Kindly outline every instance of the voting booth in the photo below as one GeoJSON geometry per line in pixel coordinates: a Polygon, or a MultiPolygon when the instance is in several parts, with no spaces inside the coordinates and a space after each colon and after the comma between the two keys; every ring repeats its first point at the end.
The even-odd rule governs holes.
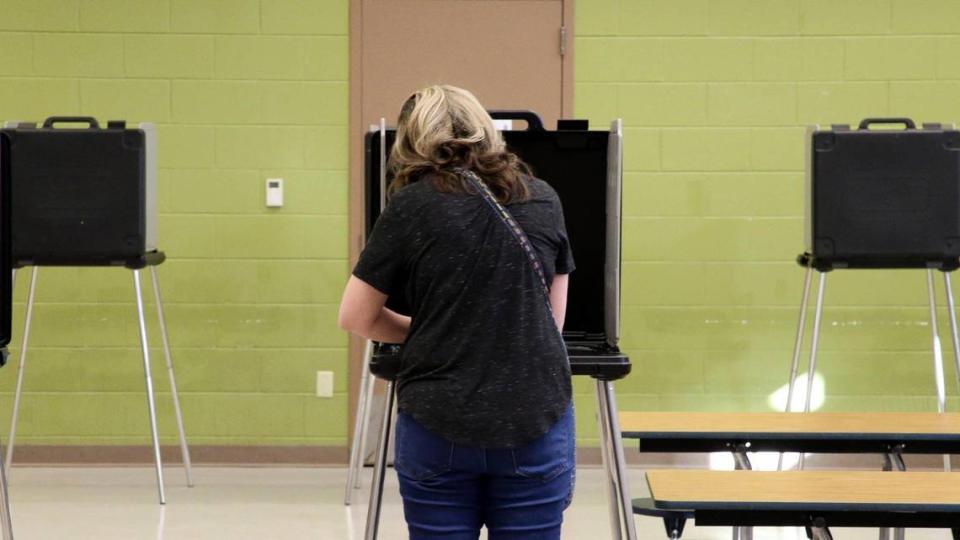
{"type": "Polygon", "coordinates": [[[4,226],[3,233],[10,246],[10,258],[5,264],[13,264],[12,283],[19,268],[30,266],[32,270],[27,301],[23,339],[20,348],[18,377],[5,462],[11,464],[22,392],[39,266],[115,266],[130,269],[133,275],[152,441],[160,504],[165,502],[156,409],[141,285],[141,269],[150,268],[162,339],[188,485],[192,485],[191,466],[173,368],[156,267],[165,260],[165,254],[157,249],[157,134],[153,124],[145,123],[129,128],[124,121],[111,121],[103,126],[93,117],[56,116],[48,118],[41,124],[33,122],[7,122],[0,133],[3,142],[2,171],[3,197],[10,205],[9,229],[4,226]]]}
{"type": "MultiPolygon", "coordinates": [[[[563,336],[567,347],[573,375],[588,375],[596,380],[603,463],[606,473],[611,525],[615,538],[636,539],[612,381],[630,374],[630,359],[619,350],[620,324],[621,204],[622,176],[622,123],[617,119],[608,131],[590,130],[585,120],[560,120],[557,130],[546,130],[538,115],[529,111],[492,111],[491,116],[509,127],[502,132],[508,148],[530,166],[534,174],[552,186],[562,202],[567,230],[577,267],[568,292],[568,307],[563,336]]],[[[387,380],[387,394],[378,431],[373,483],[367,520],[366,539],[376,538],[394,404],[394,382],[399,365],[400,346],[372,343],[367,348],[359,398],[345,503],[350,504],[351,490],[359,485],[359,468],[363,465],[364,446],[371,415],[374,376],[387,380]]],[[[368,235],[386,203],[386,191],[390,181],[387,169],[387,161],[396,133],[382,121],[365,135],[365,227],[368,235]]],[[[402,299],[390,298],[387,305],[401,312],[406,308],[402,299]]]]}
{"type": "Polygon", "coordinates": [[[814,128],[808,135],[806,249],[818,269],[845,268],[931,268],[955,270],[960,260],[960,130],[939,124],[926,124],[918,128],[911,119],[866,119],[853,129],[846,125],[836,125],[829,129],[814,128]],[[899,129],[877,129],[878,126],[895,126],[899,129]]]}
{"type": "Polygon", "coordinates": [[[96,119],[87,117],[51,117],[41,125],[25,122],[9,123],[5,129],[11,149],[10,174],[16,184],[12,194],[12,249],[17,265],[119,265],[157,250],[157,139],[155,126],[146,123],[129,129],[123,121],[112,121],[102,128],[96,119]],[[58,128],[59,125],[83,126],[79,128],[58,128]]]}
{"type": "MultiPolygon", "coordinates": [[[[798,328],[791,365],[786,408],[790,411],[804,338],[808,303],[813,270],[820,273],[811,341],[805,411],[810,411],[812,379],[816,366],[827,274],[831,270],[860,269],[925,269],[930,312],[935,380],[939,412],[945,412],[945,384],[933,271],[940,270],[943,276],[955,360],[960,368],[960,347],[950,273],[960,267],[960,132],[953,125],[933,124],[917,125],[909,118],[868,118],[857,126],[835,125],[829,128],[813,127],[807,132],[807,201],[805,231],[806,252],[798,257],[797,262],[806,269],[798,328]]],[[[945,467],[949,469],[949,456],[944,456],[945,467]]]]}
{"type": "MultiPolygon", "coordinates": [[[[9,139],[4,133],[0,132],[0,367],[6,365],[8,354],[7,346],[11,339],[12,327],[12,264],[10,234],[10,204],[9,159],[10,143],[9,139]]],[[[5,539],[13,538],[12,522],[10,514],[6,469],[0,460],[0,528],[5,539]]]]}

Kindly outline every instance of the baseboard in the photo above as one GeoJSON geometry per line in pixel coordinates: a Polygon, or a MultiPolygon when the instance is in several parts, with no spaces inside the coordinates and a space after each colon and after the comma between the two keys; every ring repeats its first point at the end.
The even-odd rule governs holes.
{"type": "MultiPolygon", "coordinates": [[[[192,462],[198,466],[345,466],[348,460],[348,449],[344,447],[315,446],[192,445],[190,449],[192,462]]],[[[153,463],[152,447],[145,445],[20,445],[15,448],[14,463],[18,466],[147,466],[153,463]]],[[[639,468],[686,468],[705,469],[711,467],[710,456],[705,454],[638,453],[629,446],[624,448],[628,466],[639,468]]],[[[811,454],[806,459],[807,467],[815,469],[880,469],[883,457],[875,454],[811,454]]],[[[943,461],[940,455],[908,455],[904,458],[909,469],[942,469],[943,461]]],[[[600,449],[595,447],[582,447],[577,450],[578,464],[582,466],[601,466],[600,449]]],[[[161,447],[161,456],[165,464],[174,465],[181,463],[180,448],[174,444],[161,447]]],[[[960,465],[960,456],[953,456],[954,462],[960,465]]]]}
{"type": "MultiPolygon", "coordinates": [[[[190,445],[190,452],[192,464],[207,466],[262,466],[266,465],[289,466],[330,466],[347,464],[348,458],[348,448],[341,447],[301,445],[294,446],[210,445],[190,445]]],[[[15,465],[36,466],[100,465],[107,466],[150,465],[154,462],[153,448],[147,445],[24,445],[15,446],[13,461],[15,465]]],[[[176,445],[161,445],[161,458],[165,464],[175,465],[182,463],[180,447],[176,445]]]]}

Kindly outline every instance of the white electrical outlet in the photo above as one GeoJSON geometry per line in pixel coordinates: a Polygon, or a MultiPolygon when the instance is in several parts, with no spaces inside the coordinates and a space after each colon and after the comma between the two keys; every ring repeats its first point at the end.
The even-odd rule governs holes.
{"type": "Polygon", "coordinates": [[[316,393],[317,397],[329,398],[333,396],[333,377],[334,373],[331,371],[318,371],[317,374],[316,393]]]}

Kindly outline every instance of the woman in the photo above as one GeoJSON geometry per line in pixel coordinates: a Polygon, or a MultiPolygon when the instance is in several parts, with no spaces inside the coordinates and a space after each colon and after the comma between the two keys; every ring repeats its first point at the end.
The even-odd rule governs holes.
{"type": "Polygon", "coordinates": [[[569,365],[561,332],[566,306],[568,274],[575,270],[558,196],[544,181],[530,177],[527,167],[506,148],[488,113],[469,91],[449,86],[434,86],[418,91],[403,104],[390,163],[393,179],[389,202],[379,219],[345,289],[340,312],[340,327],[375,341],[404,344],[399,377],[395,464],[411,539],[476,539],[485,525],[491,539],[559,539],[563,512],[572,498],[575,461],[575,440],[569,365]],[[384,307],[388,297],[403,298],[411,308],[411,318],[384,307]]]}

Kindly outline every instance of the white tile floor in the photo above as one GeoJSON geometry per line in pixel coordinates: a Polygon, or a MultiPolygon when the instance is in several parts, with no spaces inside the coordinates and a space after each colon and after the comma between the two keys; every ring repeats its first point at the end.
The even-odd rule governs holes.
{"type": "MultiPolygon", "coordinates": [[[[166,468],[168,505],[158,506],[152,468],[40,468],[18,467],[11,473],[11,494],[16,540],[103,539],[143,540],[162,539],[308,539],[355,540],[363,536],[370,473],[367,469],[363,490],[356,492],[354,505],[348,508],[342,504],[346,469],[286,468],[195,468],[196,488],[186,489],[181,469],[166,468]]],[[[607,511],[600,469],[582,467],[578,472],[577,490],[573,505],[567,513],[563,539],[609,539],[607,511]]],[[[406,539],[395,475],[389,472],[380,538],[386,540],[406,539]]],[[[729,540],[731,530],[724,528],[687,528],[684,540],[729,540]]],[[[804,540],[801,530],[762,528],[755,531],[755,540],[804,540]]],[[[637,519],[640,540],[664,540],[662,522],[652,518],[637,519]]],[[[873,540],[878,536],[875,529],[842,529],[833,531],[837,540],[873,540]]],[[[948,531],[910,530],[908,540],[949,540],[948,531]]],[[[630,471],[634,496],[641,496],[642,472],[630,471]]]]}

